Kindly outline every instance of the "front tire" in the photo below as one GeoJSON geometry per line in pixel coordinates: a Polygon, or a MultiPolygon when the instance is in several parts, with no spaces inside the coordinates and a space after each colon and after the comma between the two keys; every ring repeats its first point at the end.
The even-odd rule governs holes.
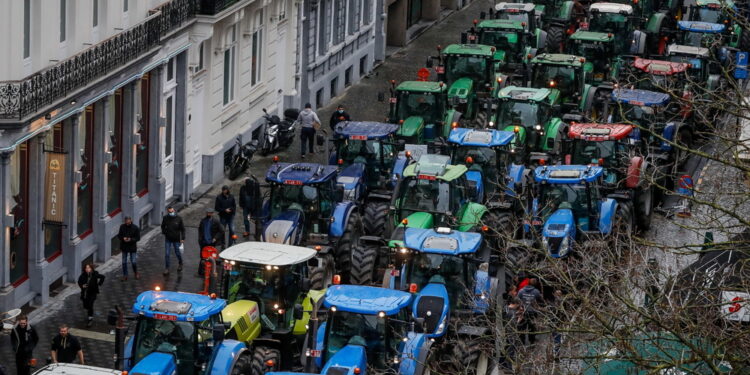
{"type": "Polygon", "coordinates": [[[359,237],[362,232],[360,215],[354,211],[349,217],[345,231],[341,238],[339,240],[335,250],[336,266],[336,272],[341,275],[344,283],[349,283],[352,267],[352,255],[359,240],[359,237]]]}
{"type": "Polygon", "coordinates": [[[246,351],[242,353],[241,352],[240,356],[235,363],[231,370],[231,375],[245,375],[253,373],[253,358],[248,351],[246,351]]]}
{"type": "Polygon", "coordinates": [[[357,285],[372,285],[373,280],[377,280],[377,266],[379,247],[371,244],[360,244],[354,248],[352,255],[351,276],[350,283],[357,285]]]}
{"type": "Polygon", "coordinates": [[[385,232],[386,223],[388,219],[388,215],[389,203],[381,201],[374,201],[369,203],[364,207],[364,211],[362,219],[365,234],[372,236],[383,236],[385,232]]]}
{"type": "Polygon", "coordinates": [[[322,266],[317,267],[310,269],[310,281],[311,289],[316,290],[322,290],[328,287],[332,281],[332,279],[334,272],[334,261],[332,256],[328,254],[324,256],[319,258],[319,261],[322,262],[322,266]]]}
{"type": "Polygon", "coordinates": [[[551,53],[562,53],[564,49],[564,37],[565,29],[559,26],[555,25],[550,25],[547,31],[546,43],[545,46],[546,52],[551,53]]]}
{"type": "Polygon", "coordinates": [[[636,211],[637,209],[636,222],[639,230],[645,231],[650,229],[654,204],[653,203],[653,187],[650,186],[645,189],[639,189],[636,196],[636,211]]]}
{"type": "Polygon", "coordinates": [[[453,349],[454,354],[453,358],[460,363],[456,373],[471,375],[484,375],[488,374],[489,364],[489,358],[487,354],[483,349],[480,340],[476,339],[459,339],[453,349]]]}
{"type": "Polygon", "coordinates": [[[252,375],[262,375],[268,372],[275,371],[279,371],[281,368],[280,364],[281,356],[279,350],[263,346],[259,346],[255,348],[252,359],[252,375]],[[269,366],[269,361],[273,361],[273,365],[269,366]]]}

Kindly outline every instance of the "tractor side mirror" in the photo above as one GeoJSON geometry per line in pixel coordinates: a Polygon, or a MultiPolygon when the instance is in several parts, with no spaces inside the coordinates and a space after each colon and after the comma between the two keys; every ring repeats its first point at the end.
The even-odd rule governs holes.
{"type": "Polygon", "coordinates": [[[487,13],[483,11],[481,11],[479,17],[481,19],[485,19],[487,15],[487,13]]]}
{"type": "Polygon", "coordinates": [[[223,323],[217,323],[213,325],[212,330],[212,336],[214,343],[217,343],[223,341],[225,337],[226,327],[223,323]]]}
{"type": "Polygon", "coordinates": [[[300,304],[295,304],[293,310],[293,316],[295,320],[299,320],[303,319],[303,312],[304,314],[303,306],[300,304]]]}
{"type": "Polygon", "coordinates": [[[385,96],[384,92],[378,92],[377,97],[379,102],[384,102],[385,100],[385,96]]]}
{"type": "Polygon", "coordinates": [[[311,288],[311,280],[308,278],[303,278],[301,284],[301,289],[303,293],[307,293],[311,288]]]}
{"type": "Polygon", "coordinates": [[[468,34],[466,32],[462,32],[460,35],[460,43],[462,44],[466,44],[468,41],[468,34]]]}
{"type": "Polygon", "coordinates": [[[336,202],[342,202],[344,199],[344,191],[343,187],[339,186],[338,185],[334,193],[334,198],[336,202]]]}
{"type": "Polygon", "coordinates": [[[431,57],[428,57],[425,63],[425,66],[428,68],[432,68],[433,66],[433,62],[431,57]]]}

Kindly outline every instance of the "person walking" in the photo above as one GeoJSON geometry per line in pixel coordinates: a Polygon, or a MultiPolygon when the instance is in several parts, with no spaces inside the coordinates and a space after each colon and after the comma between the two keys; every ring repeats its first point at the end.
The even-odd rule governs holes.
{"type": "Polygon", "coordinates": [[[38,342],[38,336],[36,330],[28,323],[28,319],[26,315],[21,315],[17,318],[17,322],[11,333],[11,347],[15,354],[15,361],[18,375],[26,375],[30,374],[30,363],[33,358],[33,352],[38,342]]]}
{"type": "MultiPolygon", "coordinates": [[[[240,188],[239,195],[240,206],[243,208],[243,217],[244,231],[243,235],[246,239],[249,237],[250,227],[250,219],[256,215],[256,209],[260,193],[258,184],[253,179],[248,177],[245,181],[245,184],[240,188]]],[[[258,233],[255,234],[256,241],[258,238],[258,233]]],[[[258,231],[256,228],[254,232],[258,231]]]]}
{"type": "Polygon", "coordinates": [[[533,277],[529,279],[528,284],[518,291],[518,299],[522,302],[522,306],[525,312],[526,322],[528,343],[532,345],[535,341],[535,337],[534,333],[536,330],[534,323],[539,307],[543,302],[543,297],[540,290],[540,283],[538,278],[533,277]]]}
{"type": "Polygon", "coordinates": [[[177,269],[179,273],[183,268],[183,260],[180,248],[183,245],[185,237],[185,227],[182,218],[178,215],[173,207],[169,206],[167,209],[167,214],[162,218],[161,229],[165,242],[165,268],[164,275],[169,275],[171,252],[174,251],[179,263],[177,269]]]}
{"type": "Polygon", "coordinates": [[[234,242],[234,218],[236,211],[236,202],[234,196],[231,194],[228,186],[224,185],[222,188],[222,192],[216,197],[214,209],[219,213],[220,222],[224,229],[228,230],[229,239],[227,245],[232,246],[234,242]]]}
{"type": "Polygon", "coordinates": [[[314,155],[314,141],[316,132],[316,128],[320,128],[320,120],[317,114],[313,111],[310,103],[306,103],[304,110],[300,112],[297,120],[301,125],[301,158],[305,159],[306,143],[309,147],[309,153],[314,155]]]}
{"type": "Polygon", "coordinates": [[[94,270],[93,264],[86,264],[83,271],[78,279],[78,284],[81,290],[81,298],[84,307],[87,311],[87,326],[91,326],[93,321],[94,307],[94,302],[99,292],[99,287],[103,284],[105,277],[94,270]]]}
{"type": "Polygon", "coordinates": [[[85,364],[83,351],[77,338],[68,332],[69,330],[67,324],[62,324],[59,328],[59,334],[52,339],[51,348],[51,357],[53,363],[73,363],[77,357],[81,365],[85,364]]]}
{"type": "Polygon", "coordinates": [[[344,105],[338,105],[337,110],[332,113],[329,124],[332,131],[334,131],[336,125],[340,122],[347,121],[351,121],[351,117],[344,109],[344,105]]]}
{"type": "MultiPolygon", "coordinates": [[[[218,247],[223,246],[224,240],[224,231],[222,225],[213,216],[215,210],[209,207],[206,211],[206,216],[200,221],[198,231],[200,251],[205,247],[208,246],[218,247]]],[[[198,274],[203,276],[203,259],[199,256],[201,259],[199,263],[198,274]]]]}
{"type": "Polygon", "coordinates": [[[119,227],[118,238],[120,242],[120,248],[122,255],[122,273],[123,271],[122,281],[126,281],[128,278],[128,259],[129,257],[136,280],[140,278],[137,268],[137,243],[140,239],[140,228],[132,223],[132,217],[126,216],[122,225],[119,227]]]}

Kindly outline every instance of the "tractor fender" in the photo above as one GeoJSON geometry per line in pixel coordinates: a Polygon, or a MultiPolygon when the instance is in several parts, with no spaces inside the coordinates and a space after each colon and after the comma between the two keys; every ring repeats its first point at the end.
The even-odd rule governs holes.
{"type": "Polygon", "coordinates": [[[360,199],[366,184],[365,179],[365,165],[360,163],[354,163],[341,170],[339,173],[336,180],[337,185],[341,186],[344,190],[344,199],[352,201],[357,201],[360,199]]]}
{"type": "Polygon", "coordinates": [[[445,138],[449,137],[451,129],[451,124],[455,122],[459,124],[462,116],[462,113],[454,109],[448,109],[446,115],[446,122],[444,122],[441,136],[445,138]]]}
{"type": "Polygon", "coordinates": [[[509,182],[506,190],[506,194],[511,197],[515,197],[520,190],[524,188],[523,184],[525,184],[524,176],[526,169],[524,165],[515,164],[511,164],[508,169],[508,174],[509,182]]]}
{"type": "Polygon", "coordinates": [[[420,143],[421,141],[421,135],[423,131],[425,124],[423,118],[418,116],[410,116],[404,120],[396,134],[397,136],[406,138],[410,138],[414,137],[419,134],[420,136],[420,143]]]}
{"type": "Polygon", "coordinates": [[[579,104],[579,110],[587,115],[593,104],[596,94],[597,88],[589,84],[584,85],[584,89],[581,102],[579,104]]]}
{"type": "Polygon", "coordinates": [[[631,37],[630,54],[635,55],[642,55],[645,50],[647,38],[647,34],[640,30],[636,30],[632,32],[631,37]]]}
{"type": "Polygon", "coordinates": [[[469,231],[475,226],[480,224],[483,216],[488,212],[487,208],[483,205],[478,203],[470,202],[465,205],[463,209],[459,211],[461,214],[458,218],[459,225],[457,229],[464,232],[469,231]]]}
{"type": "Polygon", "coordinates": [[[271,220],[267,221],[263,229],[262,236],[263,241],[268,242],[281,243],[296,244],[302,232],[302,212],[297,210],[287,210],[278,215],[271,220]]]}
{"type": "Polygon", "coordinates": [[[614,217],[618,207],[618,202],[614,199],[610,198],[606,198],[601,202],[600,207],[599,230],[602,234],[609,234],[612,230],[613,225],[614,221],[614,217]]]}
{"type": "Polygon", "coordinates": [[[232,369],[242,353],[246,351],[247,349],[246,345],[240,341],[232,340],[222,340],[214,349],[212,358],[209,364],[209,370],[207,374],[211,375],[228,374],[232,372],[232,369]]]}
{"type": "Polygon", "coordinates": [[[673,146],[670,142],[673,142],[678,126],[674,122],[670,122],[665,125],[662,134],[663,140],[660,145],[660,150],[667,152],[672,150],[673,146]]]}
{"type": "Polygon", "coordinates": [[[643,158],[639,156],[636,156],[631,158],[630,162],[627,169],[626,187],[630,189],[634,189],[638,187],[640,183],[642,171],[646,169],[646,163],[643,158]]]}
{"type": "Polygon", "coordinates": [[[565,24],[572,18],[574,5],[573,1],[566,1],[561,4],[559,14],[558,12],[557,18],[565,22],[565,24]]]}
{"type": "MultiPolygon", "coordinates": [[[[519,147],[523,149],[526,142],[526,128],[523,126],[518,126],[518,132],[514,134],[514,139],[511,141],[512,145],[511,147],[519,147]]],[[[514,132],[516,126],[510,125],[502,129],[506,131],[514,132]]]]}
{"type": "MultiPolygon", "coordinates": [[[[324,349],[325,341],[325,337],[327,322],[322,322],[319,326],[316,333],[315,342],[315,349],[322,353],[324,349]]],[[[315,357],[314,361],[317,368],[321,368],[323,366],[322,361],[322,355],[315,357]]]]}
{"type": "Polygon", "coordinates": [[[333,217],[333,221],[329,228],[329,235],[337,238],[343,235],[350,217],[351,213],[355,211],[356,207],[353,202],[349,201],[345,201],[340,203],[336,204],[332,217],[333,217]]]}
{"type": "Polygon", "coordinates": [[[418,294],[414,300],[412,306],[412,313],[414,318],[425,318],[425,335],[430,338],[441,337],[447,332],[447,323],[449,319],[450,311],[450,299],[445,284],[445,280],[441,278],[436,281],[431,280],[418,294]]]}
{"type": "Polygon", "coordinates": [[[391,175],[391,183],[395,183],[400,180],[403,174],[404,169],[411,163],[410,159],[404,156],[398,156],[394,162],[391,175]]]}
{"type": "Polygon", "coordinates": [[[126,339],[123,352],[123,365],[124,370],[130,370],[133,364],[132,361],[133,353],[134,339],[133,341],[134,336],[131,336],[126,339]]]}
{"type": "Polygon", "coordinates": [[[433,342],[432,340],[428,340],[426,335],[420,333],[408,332],[403,347],[401,354],[401,361],[399,365],[398,372],[399,375],[422,375],[425,371],[425,365],[433,342]]]}
{"type": "Polygon", "coordinates": [[[651,15],[646,24],[645,31],[649,34],[656,38],[660,37],[660,33],[665,20],[667,16],[665,13],[656,12],[651,15]]]}
{"type": "MultiPolygon", "coordinates": [[[[546,46],[546,44],[547,32],[543,30],[537,28],[535,32],[536,36],[536,43],[535,48],[538,50],[544,50],[546,46]]],[[[535,53],[536,55],[536,50],[535,53]]]]}
{"type": "MultiPolygon", "coordinates": [[[[174,354],[170,354],[161,352],[153,352],[147,355],[134,365],[131,371],[136,374],[140,373],[149,374],[162,374],[167,375],[176,374],[177,367],[174,354]]],[[[229,360],[224,360],[229,366],[233,364],[230,356],[229,360]]],[[[225,374],[229,372],[216,372],[212,374],[225,374]]],[[[211,363],[215,363],[215,359],[216,355],[212,358],[211,363]]]]}
{"type": "Polygon", "coordinates": [[[474,313],[485,313],[489,307],[489,302],[492,295],[492,282],[487,270],[480,270],[482,269],[476,271],[475,275],[474,298],[475,296],[474,305],[474,313]]]}
{"type": "Polygon", "coordinates": [[[474,170],[468,170],[465,175],[468,183],[474,185],[476,190],[476,194],[472,200],[478,202],[482,202],[484,195],[484,190],[482,172],[474,170]]]}
{"type": "Polygon", "coordinates": [[[560,155],[562,140],[567,139],[567,125],[559,118],[554,118],[545,126],[544,143],[542,149],[551,153],[560,155]],[[550,140],[552,144],[550,147],[550,140]]]}
{"type": "Polygon", "coordinates": [[[362,371],[367,368],[367,357],[365,351],[364,339],[362,337],[361,340],[363,345],[355,344],[349,344],[345,346],[333,355],[323,368],[320,374],[339,373],[334,371],[344,369],[346,374],[356,374],[355,369],[359,368],[362,371]],[[333,370],[334,367],[337,370],[333,370]]]}

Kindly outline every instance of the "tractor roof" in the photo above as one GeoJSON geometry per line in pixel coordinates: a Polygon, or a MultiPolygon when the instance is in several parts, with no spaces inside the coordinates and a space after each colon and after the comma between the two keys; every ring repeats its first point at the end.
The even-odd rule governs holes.
{"type": "Polygon", "coordinates": [[[635,89],[617,89],[612,92],[611,96],[616,102],[641,106],[661,106],[665,105],[669,102],[670,98],[669,94],[645,90],[635,89]]]}
{"type": "Polygon", "coordinates": [[[640,58],[636,58],[633,64],[634,67],[648,73],[656,75],[671,75],[684,72],[688,69],[688,63],[684,63],[658,60],[653,60],[640,58]]]}
{"type": "Polygon", "coordinates": [[[722,33],[726,26],[721,23],[714,23],[694,21],[678,21],[678,26],[679,30],[684,31],[696,32],[701,33],[722,33]]]}
{"type": "Polygon", "coordinates": [[[547,88],[530,88],[514,86],[509,86],[502,89],[498,92],[498,98],[502,99],[525,100],[539,102],[543,101],[553,92],[547,88]]]}
{"type": "Polygon", "coordinates": [[[531,62],[534,64],[549,64],[569,66],[578,67],[582,67],[585,62],[585,58],[580,56],[573,55],[567,54],[552,54],[544,53],[534,57],[531,62]]]}
{"type": "Polygon", "coordinates": [[[698,7],[721,8],[723,3],[724,4],[729,8],[735,8],[735,5],[733,1],[729,0],[696,0],[695,2],[698,7]]]}
{"type": "Polygon", "coordinates": [[[474,232],[465,232],[453,230],[446,228],[432,229],[410,228],[406,228],[404,235],[404,247],[422,252],[447,255],[452,255],[471,254],[477,252],[482,242],[482,234],[474,232]]]}
{"type": "Polygon", "coordinates": [[[337,172],[337,166],[328,166],[312,163],[276,163],[268,169],[266,176],[266,181],[290,185],[302,185],[313,184],[323,182],[333,178],[337,172]]]}
{"type": "Polygon", "coordinates": [[[704,58],[709,58],[709,51],[707,48],[691,46],[682,45],[674,44],[670,44],[667,49],[667,55],[679,55],[704,58]]]}
{"type": "Polygon", "coordinates": [[[465,173],[468,169],[463,165],[450,165],[450,157],[445,155],[427,154],[421,156],[418,162],[411,164],[405,168],[402,174],[405,177],[417,177],[418,179],[451,181],[459,177],[465,173]]]}
{"type": "Polygon", "coordinates": [[[554,184],[578,184],[583,181],[591,183],[603,175],[603,168],[598,166],[568,165],[557,165],[555,166],[540,166],[535,169],[535,182],[544,182],[554,184]]]}
{"type": "Polygon", "coordinates": [[[501,146],[509,144],[515,135],[513,132],[488,129],[478,129],[456,128],[451,130],[448,140],[449,142],[464,146],[481,146],[492,147],[501,146]]]}
{"type": "Polygon", "coordinates": [[[594,141],[616,140],[620,140],[628,136],[632,132],[633,126],[627,124],[597,123],[573,123],[569,129],[568,137],[576,139],[582,139],[594,141]]]}
{"type": "Polygon", "coordinates": [[[67,374],[86,375],[121,375],[123,372],[119,370],[110,369],[78,364],[68,363],[53,363],[42,368],[34,373],[36,375],[63,375],[67,374]]]}
{"type": "Polygon", "coordinates": [[[521,21],[504,19],[488,19],[480,22],[477,26],[478,29],[498,29],[519,31],[523,31],[525,28],[521,21]]]}
{"type": "Polygon", "coordinates": [[[324,299],[324,306],[328,308],[335,306],[338,311],[344,311],[361,314],[374,315],[381,311],[388,315],[393,315],[410,305],[412,295],[406,292],[390,289],[370,286],[348,285],[335,285],[327,289],[324,299]]]}
{"type": "Polygon", "coordinates": [[[256,242],[250,241],[237,244],[226,249],[219,254],[222,259],[239,263],[247,263],[263,265],[282,266],[298,264],[306,261],[315,256],[317,252],[313,249],[305,247],[282,244],[263,242],[256,242]]]}
{"type": "Polygon", "coordinates": [[[495,4],[495,9],[497,12],[518,13],[529,13],[535,11],[535,4],[531,3],[515,3],[503,2],[495,4]]]}
{"type": "Polygon", "coordinates": [[[628,4],[613,3],[605,2],[601,2],[597,3],[590,4],[590,12],[613,13],[617,13],[629,15],[633,14],[633,7],[628,4]]]}
{"type": "Polygon", "coordinates": [[[575,40],[595,42],[606,43],[614,41],[614,36],[612,33],[594,32],[595,31],[578,30],[570,36],[570,39],[575,40]]]}
{"type": "Polygon", "coordinates": [[[350,139],[357,140],[365,140],[382,139],[396,132],[399,128],[397,124],[375,122],[353,121],[344,121],[337,124],[335,128],[336,135],[350,139]]]}
{"type": "Polygon", "coordinates": [[[424,92],[438,93],[443,92],[447,89],[442,82],[426,81],[406,81],[401,83],[397,86],[397,90],[401,91],[424,92]]]}
{"type": "Polygon", "coordinates": [[[226,306],[226,300],[214,298],[204,295],[190,293],[167,291],[145,291],[140,294],[133,305],[133,313],[152,318],[165,320],[186,321],[203,321],[216,314],[220,313],[226,306]]]}
{"type": "Polygon", "coordinates": [[[479,44],[451,44],[443,49],[443,54],[450,55],[464,55],[479,56],[483,56],[491,58],[494,54],[495,48],[491,46],[479,44]]]}

